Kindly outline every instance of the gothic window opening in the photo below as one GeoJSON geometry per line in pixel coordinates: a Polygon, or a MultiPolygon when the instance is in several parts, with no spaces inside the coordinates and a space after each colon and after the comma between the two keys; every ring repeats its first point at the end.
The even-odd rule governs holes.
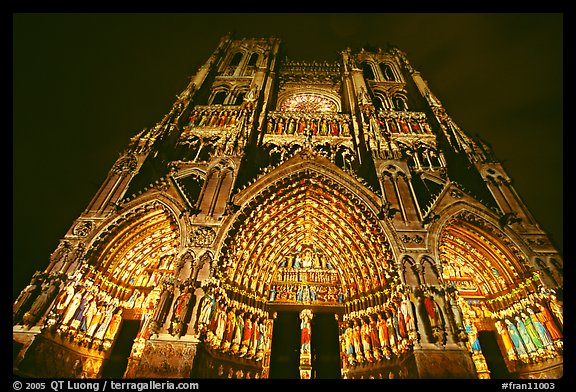
{"type": "Polygon", "coordinates": [[[186,196],[188,201],[194,206],[198,200],[204,181],[204,173],[193,173],[187,176],[176,179],[175,180],[186,196]]]}
{"type": "Polygon", "coordinates": [[[386,102],[386,98],[385,94],[379,91],[374,91],[374,98],[373,100],[375,108],[377,111],[382,110],[386,110],[387,108],[386,102]]]}
{"type": "Polygon", "coordinates": [[[243,53],[241,52],[237,52],[232,58],[229,64],[231,66],[238,66],[240,63],[243,57],[243,53]]]}
{"type": "Polygon", "coordinates": [[[392,167],[382,173],[382,179],[384,195],[386,200],[389,205],[389,209],[400,210],[400,202],[397,187],[396,176],[396,169],[393,165],[392,167]]]}
{"type": "Polygon", "coordinates": [[[362,69],[364,78],[367,80],[374,80],[376,79],[371,64],[370,64],[367,62],[363,62],[362,65],[362,69]]]}
{"type": "Polygon", "coordinates": [[[437,151],[428,149],[428,153],[430,160],[431,168],[440,168],[443,166],[440,161],[437,151]]]}
{"type": "Polygon", "coordinates": [[[259,57],[258,53],[253,53],[250,58],[248,62],[248,66],[256,66],[259,57]]]}
{"type": "Polygon", "coordinates": [[[267,160],[268,165],[276,166],[277,165],[282,161],[282,158],[285,153],[285,151],[280,147],[276,145],[272,144],[267,147],[268,161],[267,160]]]}
{"type": "Polygon", "coordinates": [[[404,150],[403,151],[405,159],[406,158],[409,169],[416,170],[420,169],[419,163],[416,158],[414,152],[414,151],[406,149],[404,150]]]}
{"type": "Polygon", "coordinates": [[[405,256],[402,261],[402,269],[405,283],[415,286],[419,286],[421,283],[419,272],[414,260],[411,257],[405,256]]]}
{"type": "Polygon", "coordinates": [[[396,79],[394,73],[392,69],[389,64],[384,63],[380,63],[379,66],[383,76],[386,81],[396,81],[396,79]]]}
{"type": "Polygon", "coordinates": [[[400,111],[404,111],[408,109],[406,102],[404,98],[400,96],[396,96],[392,98],[394,109],[395,110],[400,111]]]}
{"type": "Polygon", "coordinates": [[[239,92],[236,97],[235,100],[234,104],[236,105],[240,105],[242,104],[246,93],[244,92],[239,92]]]}
{"type": "Polygon", "coordinates": [[[430,162],[429,155],[429,150],[427,146],[421,146],[417,148],[416,153],[418,157],[419,162],[423,169],[431,169],[432,167],[431,160],[430,162]]]}
{"type": "Polygon", "coordinates": [[[215,105],[223,105],[228,95],[228,91],[217,91],[212,100],[212,104],[215,105]]]}
{"type": "Polygon", "coordinates": [[[348,147],[340,145],[335,153],[334,162],[337,166],[346,171],[353,169],[355,165],[355,152],[348,147]]]}

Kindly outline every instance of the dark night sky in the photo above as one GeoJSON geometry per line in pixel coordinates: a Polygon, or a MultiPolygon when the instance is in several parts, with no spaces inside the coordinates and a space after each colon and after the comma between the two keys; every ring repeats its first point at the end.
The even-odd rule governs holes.
{"type": "Polygon", "coordinates": [[[13,17],[13,233],[14,296],[27,284],[33,272],[46,268],[51,253],[72,223],[82,212],[98,189],[111,166],[134,134],[159,122],[201,64],[205,62],[223,35],[233,30],[241,38],[277,36],[283,40],[289,58],[300,60],[336,60],[339,50],[370,45],[385,48],[388,42],[405,51],[411,64],[417,68],[456,123],[469,134],[478,134],[491,145],[513,181],[514,186],[544,230],[548,232],[561,252],[563,248],[563,17],[562,13],[335,14],[272,14],[264,13],[202,14],[129,13],[121,14],[47,14],[15,13],[13,17]]]}

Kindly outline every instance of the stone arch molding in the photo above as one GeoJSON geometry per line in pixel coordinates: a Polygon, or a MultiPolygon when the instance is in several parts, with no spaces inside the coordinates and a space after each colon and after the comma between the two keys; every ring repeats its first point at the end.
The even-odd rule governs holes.
{"type": "Polygon", "coordinates": [[[513,288],[524,279],[529,279],[533,270],[528,263],[527,252],[517,234],[500,229],[498,225],[498,217],[492,212],[487,209],[474,206],[463,201],[459,201],[438,212],[436,220],[428,226],[431,241],[428,245],[432,250],[435,259],[440,266],[440,273],[445,284],[452,285],[459,279],[450,279],[451,273],[460,276],[464,271],[453,271],[458,266],[466,270],[465,275],[470,277],[478,287],[470,287],[469,295],[476,297],[486,297],[497,296],[513,288]]]}
{"type": "Polygon", "coordinates": [[[104,223],[91,240],[85,258],[85,264],[75,272],[76,281],[87,287],[86,292],[92,291],[97,293],[90,296],[107,298],[109,302],[129,313],[131,309],[135,309],[142,305],[142,301],[147,298],[153,299],[155,291],[167,285],[188,281],[198,258],[197,253],[187,248],[190,222],[181,203],[164,193],[149,193],[126,204],[118,215],[111,217],[104,223]]]}
{"type": "Polygon", "coordinates": [[[377,201],[364,190],[364,195],[353,187],[353,182],[344,180],[341,172],[333,173],[310,160],[303,161],[293,160],[275,170],[235,197],[235,203],[240,206],[239,211],[220,230],[229,234],[222,241],[217,276],[231,296],[250,298],[263,306],[275,301],[274,282],[285,281],[290,267],[297,269],[308,264],[309,268],[328,271],[338,295],[327,302],[371,304],[367,299],[396,285],[398,281],[394,254],[388,231],[377,218],[377,201]]]}

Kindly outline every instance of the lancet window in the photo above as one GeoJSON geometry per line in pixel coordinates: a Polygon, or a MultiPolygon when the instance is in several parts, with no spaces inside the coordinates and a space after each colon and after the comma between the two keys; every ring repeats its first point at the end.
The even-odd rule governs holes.
{"type": "Polygon", "coordinates": [[[373,70],[371,64],[367,62],[363,62],[362,65],[362,69],[364,78],[367,80],[375,80],[375,75],[373,70]]]}
{"type": "Polygon", "coordinates": [[[396,81],[396,78],[392,69],[391,66],[383,62],[379,64],[380,69],[382,73],[384,80],[389,81],[396,81]]]}

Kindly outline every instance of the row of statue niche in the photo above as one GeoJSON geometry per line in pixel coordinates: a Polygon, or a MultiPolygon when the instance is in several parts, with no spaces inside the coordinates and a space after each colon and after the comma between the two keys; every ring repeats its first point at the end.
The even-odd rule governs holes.
{"type": "Polygon", "coordinates": [[[180,336],[184,334],[194,303],[194,298],[188,282],[176,284],[170,279],[164,279],[148,296],[154,299],[149,302],[150,305],[142,309],[140,324],[138,332],[133,344],[130,356],[134,358],[139,358],[142,354],[147,340],[154,334],[158,334],[164,325],[169,314],[171,314],[167,329],[169,333],[175,336],[180,336]],[[174,300],[176,288],[178,286],[178,295],[174,300]]]}
{"type": "Polygon", "coordinates": [[[33,274],[30,282],[20,293],[13,304],[13,325],[22,324],[32,328],[41,319],[56,296],[61,284],[69,278],[65,273],[59,272],[49,273],[38,271],[33,274]]]}
{"type": "MultiPolygon", "coordinates": [[[[224,364],[220,364],[216,371],[216,378],[241,379],[257,379],[264,378],[259,371],[250,370],[236,369],[231,366],[225,370],[224,364]]],[[[214,378],[212,377],[206,377],[209,378],[214,378]]]]}
{"type": "Polygon", "coordinates": [[[298,268],[294,269],[288,268],[281,268],[276,275],[276,280],[286,282],[302,282],[325,283],[335,284],[339,282],[339,276],[337,271],[333,269],[309,268],[298,268]]]}
{"type": "Polygon", "coordinates": [[[389,360],[408,351],[412,345],[411,333],[417,329],[414,314],[407,300],[397,304],[391,304],[386,309],[352,317],[340,323],[340,340],[341,356],[345,367],[362,363],[389,360]]]}
{"type": "Polygon", "coordinates": [[[270,321],[265,315],[260,312],[247,310],[240,305],[230,303],[222,297],[218,298],[211,293],[204,296],[199,308],[198,330],[203,341],[211,348],[240,357],[261,361],[270,346],[270,338],[268,328],[270,321]]]}
{"type": "Polygon", "coordinates": [[[314,302],[323,303],[344,303],[344,295],[341,289],[337,286],[331,286],[323,285],[319,286],[309,285],[272,285],[269,294],[269,301],[304,303],[310,303],[314,302]]]}
{"type": "Polygon", "coordinates": [[[505,347],[507,355],[510,360],[519,360],[526,363],[533,362],[537,362],[545,358],[550,358],[558,356],[563,347],[563,334],[552,312],[546,304],[538,302],[530,306],[526,306],[519,310],[515,309],[511,312],[499,312],[495,321],[495,325],[505,347]]]}
{"type": "Polygon", "coordinates": [[[204,110],[194,110],[191,114],[189,118],[188,126],[197,127],[223,127],[236,125],[238,119],[246,113],[246,109],[238,110],[220,110],[206,109],[204,110]]]}
{"type": "Polygon", "coordinates": [[[107,349],[111,346],[122,320],[123,308],[120,301],[117,297],[113,297],[107,292],[101,289],[101,286],[93,284],[89,279],[82,282],[70,281],[62,290],[48,315],[48,327],[51,332],[55,331],[62,336],[67,336],[76,343],[100,349],[107,349]]]}
{"type": "Polygon", "coordinates": [[[122,283],[135,287],[155,287],[159,283],[163,276],[164,272],[155,270],[153,271],[136,271],[134,272],[128,269],[124,270],[118,268],[113,272],[112,277],[122,283]]]}
{"type": "Polygon", "coordinates": [[[134,266],[129,264],[130,257],[126,257],[114,270],[110,276],[121,285],[129,285],[135,287],[155,287],[160,281],[166,272],[170,273],[176,267],[173,263],[175,258],[172,254],[168,254],[161,257],[149,264],[142,263],[134,268],[134,266]]]}
{"type": "Polygon", "coordinates": [[[425,119],[419,120],[414,119],[396,118],[385,118],[378,116],[373,117],[380,128],[381,132],[382,131],[394,134],[433,134],[429,124],[425,119]]]}
{"type": "Polygon", "coordinates": [[[308,129],[312,135],[338,137],[336,136],[349,137],[350,135],[350,125],[349,121],[323,118],[315,119],[298,118],[269,117],[267,123],[266,134],[287,135],[291,135],[295,134],[300,135],[305,135],[308,129]]]}
{"type": "Polygon", "coordinates": [[[306,248],[301,251],[295,252],[284,258],[279,264],[279,268],[284,269],[286,268],[291,269],[309,268],[327,270],[334,270],[334,266],[327,260],[323,256],[320,252],[314,251],[310,248],[306,248]]]}
{"type": "Polygon", "coordinates": [[[168,329],[169,333],[174,336],[180,336],[186,333],[185,327],[187,326],[194,303],[193,288],[188,281],[178,284],[178,290],[176,294],[176,286],[169,284],[164,284],[160,294],[159,303],[152,320],[151,329],[153,333],[157,333],[164,323],[168,315],[170,307],[172,311],[168,329]],[[173,296],[176,298],[172,301],[173,296]]]}
{"type": "Polygon", "coordinates": [[[142,310],[140,326],[131,353],[131,357],[141,357],[146,342],[153,334],[158,334],[167,322],[167,331],[173,336],[182,336],[187,332],[187,328],[195,302],[195,296],[193,296],[193,289],[189,280],[182,282],[175,282],[170,279],[163,279],[163,281],[151,291],[150,296],[154,298],[154,306],[149,306],[142,310]],[[167,321],[169,314],[171,318],[167,321]]]}
{"type": "Polygon", "coordinates": [[[524,312],[529,308],[535,309],[546,310],[546,313],[550,315],[550,319],[561,332],[563,328],[563,314],[562,305],[556,296],[554,290],[541,289],[541,291],[534,291],[513,302],[509,302],[505,306],[493,311],[489,310],[485,302],[477,300],[470,300],[466,301],[461,305],[465,316],[471,318],[500,318],[513,317],[517,314],[524,312]]]}
{"type": "MultiPolygon", "coordinates": [[[[78,343],[95,348],[109,348],[115,337],[122,318],[122,313],[127,309],[140,309],[142,316],[138,337],[148,338],[152,332],[156,332],[151,321],[159,321],[155,325],[162,325],[165,320],[159,320],[160,310],[172,304],[173,283],[168,278],[149,292],[134,290],[131,296],[126,300],[115,297],[87,278],[81,283],[74,281],[69,282],[56,300],[52,309],[49,314],[47,323],[51,330],[67,336],[78,343]]],[[[185,317],[191,301],[191,294],[187,285],[181,285],[179,295],[174,302],[170,326],[170,332],[176,335],[180,334],[186,321],[185,317]]],[[[167,311],[162,315],[166,317],[167,311]]]]}

